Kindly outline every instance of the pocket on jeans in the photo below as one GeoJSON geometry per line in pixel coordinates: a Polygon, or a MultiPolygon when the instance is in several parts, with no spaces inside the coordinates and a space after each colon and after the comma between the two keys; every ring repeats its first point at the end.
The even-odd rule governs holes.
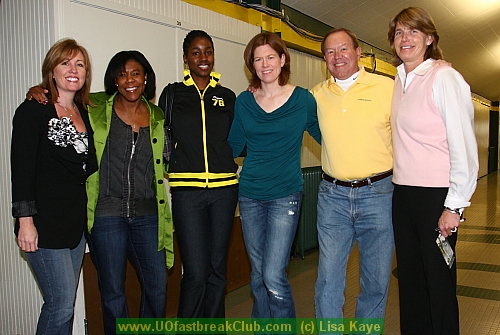
{"type": "Polygon", "coordinates": [[[323,180],[320,181],[318,192],[320,193],[324,193],[329,191],[333,186],[333,184],[327,181],[323,180]]]}
{"type": "Polygon", "coordinates": [[[392,182],[392,178],[390,177],[385,178],[385,179],[375,182],[371,185],[372,190],[377,193],[382,194],[392,193],[394,189],[394,185],[392,182]]]}

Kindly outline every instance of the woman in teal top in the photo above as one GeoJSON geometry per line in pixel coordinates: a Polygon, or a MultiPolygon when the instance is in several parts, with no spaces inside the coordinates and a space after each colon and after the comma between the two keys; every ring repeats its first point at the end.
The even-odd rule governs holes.
{"type": "Polygon", "coordinates": [[[288,51],[282,40],[277,35],[270,33],[262,33],[255,36],[246,47],[244,55],[246,65],[252,75],[250,86],[254,92],[245,91],[238,96],[235,105],[235,116],[228,140],[233,150],[233,155],[237,157],[246,149],[246,155],[240,177],[239,199],[241,220],[245,242],[252,268],[251,277],[251,287],[254,298],[252,318],[291,318],[296,316],[292,294],[286,273],[290,251],[299,217],[303,186],[300,162],[300,156],[303,134],[305,129],[320,143],[320,135],[316,113],[316,102],[310,93],[305,89],[288,84],[290,72],[290,59],[288,51]]]}
{"type": "MultiPolygon", "coordinates": [[[[270,200],[280,198],[298,191],[302,191],[303,181],[300,165],[300,158],[303,134],[306,128],[314,134],[314,122],[316,122],[316,102],[312,96],[307,90],[300,87],[295,87],[288,100],[281,106],[270,113],[266,112],[258,103],[251,92],[247,91],[241,93],[236,100],[235,112],[236,116],[233,122],[230,139],[235,155],[246,145],[247,153],[239,180],[240,184],[240,195],[261,200],[270,200]]],[[[319,142],[319,131],[317,130],[318,136],[314,135],[319,142]]]]}

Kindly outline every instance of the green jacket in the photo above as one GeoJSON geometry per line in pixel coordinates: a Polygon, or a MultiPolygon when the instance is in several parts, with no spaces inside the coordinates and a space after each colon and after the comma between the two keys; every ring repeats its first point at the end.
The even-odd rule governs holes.
{"type": "MultiPolygon", "coordinates": [[[[164,176],[166,168],[163,162],[164,132],[164,113],[160,108],[148,101],[143,96],[143,101],[147,104],[150,115],[150,132],[153,157],[155,162],[154,167],[156,191],[156,196],[158,203],[158,250],[165,249],[166,253],[167,267],[172,268],[174,257],[172,219],[166,192],[164,176]]],[[[113,103],[116,94],[111,97],[103,92],[91,94],[91,100],[95,107],[89,106],[89,114],[90,122],[94,132],[94,141],[98,163],[100,165],[110,127],[113,103]]],[[[99,193],[99,170],[89,177],[86,182],[86,186],[88,199],[87,205],[88,225],[88,230],[90,234],[94,223],[95,211],[99,193]]]]}

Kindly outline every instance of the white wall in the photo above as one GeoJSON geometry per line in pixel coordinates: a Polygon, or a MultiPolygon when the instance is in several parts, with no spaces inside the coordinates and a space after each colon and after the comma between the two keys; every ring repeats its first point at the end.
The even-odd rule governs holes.
{"type": "MultiPolygon", "coordinates": [[[[10,180],[10,144],[11,122],[15,109],[22,101],[28,88],[41,81],[41,64],[46,53],[53,43],[63,37],[71,37],[87,48],[92,57],[93,71],[92,91],[102,90],[104,71],[111,57],[120,50],[139,50],[147,57],[157,74],[157,97],[168,82],[181,80],[183,67],[181,45],[184,37],[189,30],[200,29],[207,31],[214,40],[216,60],[215,70],[222,74],[221,84],[234,90],[237,94],[248,86],[244,72],[243,51],[249,39],[259,32],[261,28],[176,0],[0,0],[0,109],[0,221],[0,335],[34,334],[42,300],[39,290],[26,262],[15,242],[11,213],[10,180]]],[[[75,334],[83,334],[82,306],[80,304],[75,334]]]]}
{"type": "Polygon", "coordinates": [[[15,108],[22,100],[27,88],[31,85],[40,81],[40,66],[47,50],[54,41],[54,26],[48,18],[53,10],[53,4],[50,0],[30,1],[2,0],[0,4],[0,69],[0,222],[0,334],[4,335],[21,334],[33,334],[41,303],[41,297],[36,283],[33,278],[25,260],[15,242],[13,231],[13,221],[11,215],[10,178],[10,164],[9,157],[10,149],[11,121],[15,108]]]}
{"type": "Polygon", "coordinates": [[[157,99],[164,86],[170,82],[181,80],[183,67],[182,58],[182,42],[187,32],[193,29],[201,29],[206,31],[213,37],[216,57],[215,70],[222,74],[221,84],[230,88],[237,94],[246,88],[247,84],[244,74],[243,51],[246,44],[256,33],[260,32],[260,28],[177,0],[138,0],[134,1],[124,0],[60,0],[63,16],[58,20],[61,24],[61,32],[58,38],[69,36],[74,38],[87,48],[92,57],[94,72],[92,91],[103,90],[103,75],[109,61],[114,54],[122,50],[137,50],[142,52],[150,62],[157,76],[157,99]],[[73,20],[77,16],[78,21],[73,20]]]}

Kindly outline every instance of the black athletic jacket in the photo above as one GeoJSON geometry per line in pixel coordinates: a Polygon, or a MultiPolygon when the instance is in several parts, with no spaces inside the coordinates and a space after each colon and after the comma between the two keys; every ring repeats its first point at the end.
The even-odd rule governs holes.
{"type": "MultiPolygon", "coordinates": [[[[234,185],[238,183],[236,173],[238,167],[232,157],[232,150],[226,140],[233,120],[234,112],[235,94],[229,89],[217,84],[221,74],[212,71],[210,83],[204,91],[200,91],[195,84],[188,70],[184,70],[184,81],[175,83],[175,89],[174,100],[171,118],[171,128],[173,147],[168,170],[170,188],[175,188],[180,186],[208,188],[234,185]]],[[[159,99],[159,106],[165,109],[166,89],[165,87],[159,99]]],[[[169,115],[166,115],[165,125],[169,124],[169,115]]]]}

